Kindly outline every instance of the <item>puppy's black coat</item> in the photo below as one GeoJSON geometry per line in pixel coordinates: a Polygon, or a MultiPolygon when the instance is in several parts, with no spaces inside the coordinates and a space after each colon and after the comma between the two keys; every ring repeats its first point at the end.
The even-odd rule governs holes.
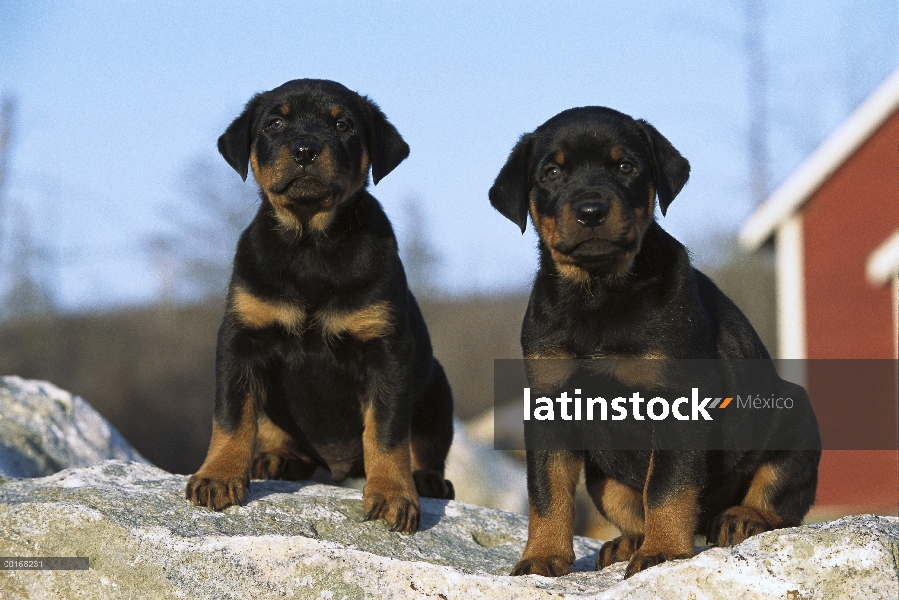
{"type": "MultiPolygon", "coordinates": [[[[771,359],[746,317],[706,276],[691,267],[686,249],[653,220],[656,195],[663,215],[688,180],[689,162],[650,124],[601,106],[565,110],[519,140],[490,191],[491,204],[524,231],[529,213],[539,236],[539,266],[522,329],[521,341],[525,359],[564,358],[771,359]]],[[[814,500],[820,451],[603,451],[531,450],[527,458],[530,514],[528,546],[512,574],[562,575],[569,572],[573,558],[574,490],[583,465],[588,489],[599,511],[621,530],[624,535],[604,545],[597,559],[597,568],[628,559],[627,577],[665,560],[693,556],[693,533],[705,532],[712,544],[731,545],[762,531],[799,524],[814,500]]],[[[808,436],[806,447],[821,447],[814,418],[801,435],[808,436]]],[[[807,397],[801,387],[781,382],[794,397],[807,397]]]]}
{"type": "Polygon", "coordinates": [[[224,319],[218,334],[213,437],[205,462],[187,484],[186,495],[193,503],[219,510],[242,501],[251,477],[308,479],[318,466],[327,468],[336,482],[348,476],[367,476],[363,497],[365,520],[384,518],[393,529],[405,532],[417,530],[421,516],[418,495],[452,499],[453,487],[444,477],[444,464],[452,438],[452,396],[443,369],[434,357],[425,323],[407,283],[390,223],[377,200],[366,191],[369,167],[375,184],[408,156],[408,145],[373,102],[332,81],[296,80],[254,97],[218,141],[220,153],[244,179],[250,166],[260,188],[261,208],[238,242],[224,319]]]}

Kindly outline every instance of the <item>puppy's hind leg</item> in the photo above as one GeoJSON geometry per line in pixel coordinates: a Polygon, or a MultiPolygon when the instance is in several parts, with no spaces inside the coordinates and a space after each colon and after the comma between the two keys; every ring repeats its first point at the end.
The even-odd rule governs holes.
{"type": "Polygon", "coordinates": [[[720,547],[735,545],[754,535],[779,528],[798,526],[814,501],[817,481],[817,464],[821,452],[809,451],[782,451],[774,454],[769,461],[762,464],[756,469],[744,498],[740,505],[729,508],[712,521],[707,532],[708,541],[720,547]]]}
{"type": "Polygon", "coordinates": [[[453,405],[450,387],[441,365],[434,359],[430,382],[427,386],[421,401],[413,413],[411,427],[411,444],[413,479],[419,496],[446,499],[454,499],[455,495],[452,483],[444,477],[446,460],[453,437],[453,405]]]}
{"type": "Polygon", "coordinates": [[[588,460],[586,471],[586,484],[587,490],[601,514],[620,530],[622,535],[603,544],[596,558],[596,570],[600,570],[616,562],[628,561],[642,545],[644,538],[644,510],[641,492],[612,478],[605,477],[592,462],[588,460]]]}
{"type": "Polygon", "coordinates": [[[258,419],[258,429],[256,450],[253,460],[252,475],[254,479],[300,480],[311,479],[316,469],[315,463],[297,452],[292,437],[286,432],[271,421],[266,414],[262,414],[258,419]]]}
{"type": "Polygon", "coordinates": [[[789,414],[798,413],[790,419],[783,418],[771,424],[774,430],[770,435],[777,441],[789,441],[802,449],[768,451],[762,456],[740,505],[731,507],[710,521],[707,533],[708,542],[721,546],[737,545],[752,535],[779,528],[798,526],[815,500],[821,443],[817,424],[806,391],[795,384],[784,382],[779,394],[794,399],[794,407],[789,414]]]}

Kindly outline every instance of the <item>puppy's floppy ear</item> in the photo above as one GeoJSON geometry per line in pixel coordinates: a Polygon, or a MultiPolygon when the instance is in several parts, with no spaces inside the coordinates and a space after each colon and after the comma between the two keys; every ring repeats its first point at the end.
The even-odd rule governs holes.
{"type": "Polygon", "coordinates": [[[690,166],[688,161],[675,149],[673,145],[650,124],[642,119],[637,121],[642,129],[652,156],[652,166],[660,208],[663,216],[665,215],[668,207],[684,186],[689,178],[690,166]]]}
{"type": "Polygon", "coordinates": [[[253,124],[255,120],[257,110],[262,100],[262,94],[256,94],[247,104],[242,114],[232,122],[218,140],[218,150],[232,168],[246,181],[248,172],[248,166],[253,138],[253,124]]]}
{"type": "Polygon", "coordinates": [[[524,234],[527,224],[529,186],[528,182],[530,177],[529,169],[533,145],[533,138],[531,134],[525,134],[520,139],[512,151],[509,157],[497,176],[493,185],[489,191],[489,198],[492,206],[504,216],[518,225],[524,234]]]}
{"type": "Polygon", "coordinates": [[[372,180],[375,185],[405,159],[409,154],[409,147],[397,130],[387,119],[385,115],[373,101],[362,95],[363,109],[367,117],[365,127],[369,145],[369,151],[372,173],[372,180]]]}

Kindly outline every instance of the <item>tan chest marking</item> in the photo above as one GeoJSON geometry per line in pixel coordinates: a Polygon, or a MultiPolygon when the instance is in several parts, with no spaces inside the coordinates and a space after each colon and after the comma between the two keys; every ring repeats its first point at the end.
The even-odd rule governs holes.
{"type": "Polygon", "coordinates": [[[383,337],[394,331],[395,321],[390,303],[385,301],[376,303],[361,309],[348,311],[344,310],[324,309],[315,314],[314,321],[321,329],[323,337],[328,341],[335,341],[347,335],[351,336],[361,341],[366,342],[376,338],[383,337]]]}
{"type": "Polygon", "coordinates": [[[587,367],[594,373],[612,376],[628,386],[652,388],[663,385],[667,380],[666,375],[672,367],[668,357],[663,353],[656,351],[648,351],[638,355],[626,355],[618,353],[596,353],[588,357],[590,361],[587,367]]]}
{"type": "Polygon", "coordinates": [[[229,309],[244,326],[254,329],[261,329],[275,325],[279,325],[289,332],[298,335],[302,333],[306,318],[303,307],[283,301],[261,299],[238,285],[232,292],[229,309]]]}
{"type": "Polygon", "coordinates": [[[578,364],[573,353],[564,349],[553,347],[545,347],[526,355],[525,360],[525,366],[529,381],[539,395],[555,393],[557,387],[563,383],[577,370],[578,364]]]}

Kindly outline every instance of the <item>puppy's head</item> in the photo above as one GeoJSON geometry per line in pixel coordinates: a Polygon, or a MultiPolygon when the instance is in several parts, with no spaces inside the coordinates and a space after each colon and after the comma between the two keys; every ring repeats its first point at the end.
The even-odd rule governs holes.
{"type": "Polygon", "coordinates": [[[656,194],[663,214],[689,178],[689,162],[650,124],[604,107],[583,107],[564,111],[520,139],[489,192],[490,204],[525,231],[529,213],[540,238],[562,276],[581,282],[589,281],[591,276],[620,277],[627,273],[640,249],[642,237],[653,217],[656,194]]]}
{"type": "Polygon", "coordinates": [[[300,232],[304,230],[323,231],[331,221],[337,208],[366,186],[369,167],[375,184],[408,156],[409,147],[383,113],[372,101],[333,81],[304,79],[288,82],[273,90],[254,96],[240,115],[218,140],[218,149],[228,163],[245,179],[250,166],[266,200],[270,203],[283,226],[300,232]]]}

